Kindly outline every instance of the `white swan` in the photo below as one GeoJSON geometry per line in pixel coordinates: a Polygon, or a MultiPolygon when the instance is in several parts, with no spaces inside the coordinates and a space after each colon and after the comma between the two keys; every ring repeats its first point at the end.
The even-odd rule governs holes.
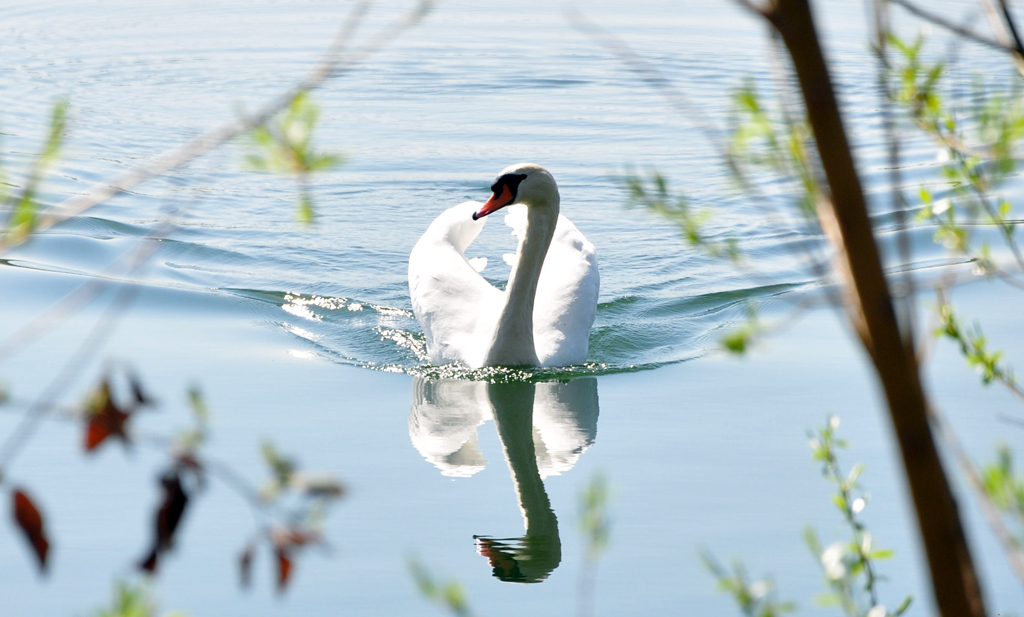
{"type": "Polygon", "coordinates": [[[560,197],[552,174],[538,165],[524,163],[510,166],[501,172],[491,187],[493,193],[486,203],[466,202],[449,209],[436,218],[414,247],[409,260],[409,285],[413,310],[425,333],[429,360],[436,365],[456,361],[475,369],[484,366],[562,366],[583,363],[587,358],[589,333],[595,317],[599,286],[597,259],[594,247],[567,218],[559,214],[560,197]],[[513,267],[504,293],[490,284],[479,273],[486,264],[485,258],[467,259],[464,253],[483,228],[485,216],[513,203],[505,220],[519,240],[516,254],[504,258],[513,267]]]}

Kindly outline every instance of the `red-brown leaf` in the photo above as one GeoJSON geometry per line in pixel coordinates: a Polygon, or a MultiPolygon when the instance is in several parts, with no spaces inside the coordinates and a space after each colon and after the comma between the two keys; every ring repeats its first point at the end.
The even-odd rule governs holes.
{"type": "Polygon", "coordinates": [[[87,452],[92,452],[110,436],[115,436],[127,442],[127,436],[125,432],[125,424],[130,415],[117,407],[112,398],[109,383],[104,381],[93,397],[89,404],[86,426],[84,445],[87,452]]]}
{"type": "Polygon", "coordinates": [[[155,573],[158,562],[158,552],[154,547],[139,564],[139,568],[151,574],[155,573]]]}
{"type": "Polygon", "coordinates": [[[152,548],[145,558],[138,564],[140,568],[150,573],[155,572],[160,556],[172,547],[174,536],[179,526],[188,503],[189,498],[182,485],[178,471],[174,470],[164,475],[160,480],[163,488],[163,497],[155,518],[155,535],[152,548]]]}
{"type": "Polygon", "coordinates": [[[284,591],[289,582],[293,565],[289,555],[283,548],[278,547],[276,550],[276,555],[278,563],[278,568],[277,591],[280,593],[284,591]]]}
{"type": "Polygon", "coordinates": [[[157,514],[156,529],[158,544],[162,550],[169,549],[173,543],[173,537],[181,521],[189,499],[183,488],[180,478],[177,474],[169,474],[160,479],[164,489],[164,499],[157,514]]]}
{"type": "Polygon", "coordinates": [[[47,565],[47,557],[49,549],[49,543],[46,536],[40,511],[26,493],[17,488],[13,493],[13,511],[15,520],[24,533],[26,538],[33,548],[39,564],[40,570],[45,572],[47,565]]]}

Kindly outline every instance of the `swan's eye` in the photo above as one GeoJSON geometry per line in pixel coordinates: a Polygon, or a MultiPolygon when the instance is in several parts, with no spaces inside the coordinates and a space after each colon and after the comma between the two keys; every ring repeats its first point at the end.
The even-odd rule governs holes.
{"type": "Polygon", "coordinates": [[[519,185],[527,178],[527,174],[506,174],[497,178],[490,188],[492,192],[496,195],[500,194],[503,186],[507,186],[513,198],[517,195],[519,185]]]}

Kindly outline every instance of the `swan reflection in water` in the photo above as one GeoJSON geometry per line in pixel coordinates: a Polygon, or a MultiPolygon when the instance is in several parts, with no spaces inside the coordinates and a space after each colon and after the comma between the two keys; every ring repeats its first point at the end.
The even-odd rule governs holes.
{"type": "Polygon", "coordinates": [[[514,383],[493,383],[449,380],[435,381],[415,377],[409,421],[410,437],[417,450],[446,476],[468,477],[484,469],[486,462],[479,448],[478,427],[490,419],[494,419],[513,481],[527,532],[523,537],[498,539],[487,536],[475,536],[478,552],[489,560],[495,576],[504,581],[530,583],[543,581],[560,564],[561,552],[557,518],[551,507],[542,479],[571,469],[581,454],[595,441],[598,416],[597,378],[587,377],[566,382],[514,383]]]}

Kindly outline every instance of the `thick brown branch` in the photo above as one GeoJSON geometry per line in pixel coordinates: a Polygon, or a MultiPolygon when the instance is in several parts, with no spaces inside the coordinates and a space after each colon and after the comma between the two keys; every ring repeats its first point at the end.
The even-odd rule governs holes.
{"type": "Polygon", "coordinates": [[[928,561],[937,608],[944,617],[982,617],[985,613],[979,585],[956,505],[928,421],[928,404],[921,384],[910,332],[904,339],[897,320],[851,150],[807,0],[776,0],[765,15],[782,37],[792,59],[831,194],[834,217],[849,278],[847,282],[870,343],[871,357],[885,396],[900,449],[928,561]]]}

